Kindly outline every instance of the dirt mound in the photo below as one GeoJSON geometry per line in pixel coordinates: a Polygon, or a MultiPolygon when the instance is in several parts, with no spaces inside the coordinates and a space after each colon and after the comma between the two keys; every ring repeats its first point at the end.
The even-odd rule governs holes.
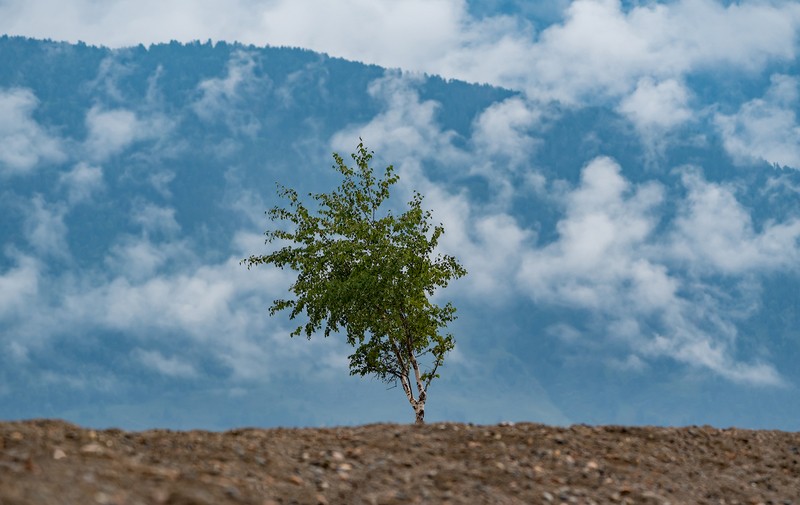
{"type": "Polygon", "coordinates": [[[378,425],[325,429],[239,429],[221,433],[199,431],[179,432],[164,430],[137,432],[87,430],[61,421],[38,420],[0,423],[0,505],[39,504],[167,504],[182,505],[253,504],[361,504],[454,503],[531,504],[567,503],[690,504],[751,504],[800,505],[800,433],[698,427],[678,428],[573,426],[565,429],[534,424],[483,426],[457,424],[403,425],[378,425]]]}

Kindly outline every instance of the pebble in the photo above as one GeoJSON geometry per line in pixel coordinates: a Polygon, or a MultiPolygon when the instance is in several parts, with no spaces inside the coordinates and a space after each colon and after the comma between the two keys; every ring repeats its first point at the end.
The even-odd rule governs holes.
{"type": "Polygon", "coordinates": [[[94,501],[99,504],[102,505],[108,505],[112,503],[112,497],[107,494],[103,492],[97,492],[94,496],[94,501]]]}
{"type": "Polygon", "coordinates": [[[104,448],[100,444],[94,443],[89,443],[80,448],[80,452],[86,454],[100,454],[104,452],[104,448]]]}
{"type": "Polygon", "coordinates": [[[63,459],[67,457],[66,453],[61,449],[56,448],[58,449],[55,449],[52,456],[54,460],[59,460],[63,459]]]}

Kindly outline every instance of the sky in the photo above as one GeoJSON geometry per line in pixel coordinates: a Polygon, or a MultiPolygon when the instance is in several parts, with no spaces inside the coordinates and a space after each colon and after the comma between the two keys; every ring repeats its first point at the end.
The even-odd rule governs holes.
{"type": "MultiPolygon", "coordinates": [[[[466,335],[445,373],[454,376],[431,394],[430,418],[482,422],[511,419],[555,423],[729,424],[796,429],[799,374],[791,364],[800,346],[790,322],[796,321],[800,218],[796,203],[800,163],[799,84],[800,4],[790,1],[638,1],[469,2],[454,0],[87,1],[0,0],[0,33],[120,48],[170,41],[238,41],[245,44],[298,47],[390,69],[361,89],[378,106],[366,116],[350,118],[316,144],[295,145],[323,167],[331,151],[350,152],[359,135],[402,175],[401,193],[419,189],[447,230],[441,247],[460,258],[471,274],[438,296],[453,296],[462,315],[455,329],[466,335]],[[512,94],[486,105],[460,130],[445,126],[440,116],[451,109],[423,93],[425,74],[506,88],[512,94]]],[[[217,76],[201,80],[183,114],[228,129],[230,141],[216,145],[215,156],[228,165],[229,211],[237,214],[241,226],[225,233],[226,246],[210,252],[181,212],[175,172],[165,169],[144,175],[150,194],[130,202],[130,231],[116,235],[94,269],[81,264],[70,224],[89,204],[111,194],[109,168],[124,155],[130,160],[170,160],[187,148],[174,138],[182,122],[165,107],[156,72],[146,95],[133,106],[124,93],[125,64],[107,59],[92,84],[103,97],[85,111],[82,138],[67,138],[40,120],[41,98],[25,87],[0,88],[0,181],[30,181],[47,166],[64,167],[50,183],[58,198],[34,191],[14,195],[21,228],[4,240],[5,269],[0,271],[0,310],[6,358],[42,390],[80,399],[72,410],[55,399],[47,410],[17,409],[22,416],[57,416],[96,426],[225,428],[245,424],[312,425],[411,420],[400,392],[346,376],[347,348],[339,342],[289,340],[287,321],[268,319],[262,309],[290,283],[289,272],[241,269],[239,259],[261,248],[267,194],[236,180],[241,150],[267,130],[267,120],[247,108],[248,93],[281,92],[258,75],[256,58],[244,51],[235,54],[217,76]],[[122,373],[99,365],[91,341],[64,344],[65,327],[74,335],[96,331],[129,336],[135,342],[118,357],[122,373]],[[43,364],[38,357],[56,354],[63,348],[86,357],[80,372],[43,364]],[[160,395],[91,402],[130,391],[138,376],[160,395]],[[278,402],[282,412],[263,412],[269,402],[278,402]]],[[[18,397],[21,382],[0,384],[0,401],[18,397]]]]}

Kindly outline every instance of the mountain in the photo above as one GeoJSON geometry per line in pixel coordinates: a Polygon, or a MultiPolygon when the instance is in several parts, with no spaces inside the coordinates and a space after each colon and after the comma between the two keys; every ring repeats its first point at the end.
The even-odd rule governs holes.
{"type": "Polygon", "coordinates": [[[116,49],[4,36],[0,46],[0,417],[58,417],[90,426],[201,428],[221,429],[243,425],[318,425],[410,420],[402,391],[347,376],[348,347],[338,338],[289,339],[289,321],[267,315],[266,306],[286,291],[292,273],[241,267],[240,258],[264,251],[265,210],[276,204],[275,182],[306,192],[327,190],[335,183],[331,153],[350,154],[361,138],[376,154],[376,165],[395,164],[402,179],[394,195],[399,205],[417,188],[446,231],[442,248],[460,258],[471,274],[435,296],[454,301],[460,317],[452,327],[458,346],[430,393],[429,419],[481,422],[524,420],[552,423],[705,424],[796,430],[800,357],[798,271],[800,226],[796,64],[772,63],[761,71],[728,80],[724,68],[694,73],[686,84],[641,80],[627,99],[617,104],[599,95],[575,103],[533,98],[521,92],[366,65],[296,48],[257,47],[231,43],[176,43],[116,49]]]}

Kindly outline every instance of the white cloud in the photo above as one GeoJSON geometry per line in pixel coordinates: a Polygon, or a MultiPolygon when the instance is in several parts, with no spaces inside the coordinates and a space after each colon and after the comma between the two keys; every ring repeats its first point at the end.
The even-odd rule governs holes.
{"type": "Polygon", "coordinates": [[[421,75],[387,71],[384,76],[371,82],[368,89],[369,94],[385,104],[383,110],[367,124],[348,127],[334,135],[331,142],[334,149],[341,152],[348,152],[352,150],[354,140],[361,137],[369,148],[379,152],[381,156],[399,163],[405,160],[419,160],[428,158],[447,159],[459,158],[459,153],[451,145],[456,132],[442,130],[436,119],[439,103],[431,100],[421,101],[417,89],[423,78],[421,75]]]}
{"type": "Polygon", "coordinates": [[[0,273],[0,322],[15,318],[23,314],[25,308],[29,306],[39,293],[40,271],[38,262],[29,256],[15,255],[17,265],[5,272],[0,273]]]}
{"type": "Polygon", "coordinates": [[[159,350],[149,350],[137,349],[133,352],[133,356],[145,366],[169,377],[188,378],[194,378],[199,374],[192,364],[177,356],[169,357],[165,357],[159,350]]]}
{"type": "Polygon", "coordinates": [[[271,41],[275,44],[306,47],[341,56],[378,63],[388,67],[417,68],[410,63],[425,61],[431,59],[431,54],[442,55],[452,44],[453,37],[457,36],[464,14],[464,2],[448,0],[410,0],[404,2],[357,0],[333,3],[322,0],[292,1],[283,0],[273,3],[261,12],[263,27],[271,41]]]}
{"type": "Polygon", "coordinates": [[[498,305],[505,303],[515,292],[513,281],[514,274],[519,268],[522,253],[533,240],[535,233],[521,228],[513,217],[505,213],[493,212],[482,212],[470,202],[465,193],[454,194],[431,182],[417,179],[420,191],[425,195],[425,206],[433,210],[433,220],[443,223],[445,230],[440,242],[440,249],[444,252],[455,255],[470,274],[458,281],[458,287],[446,293],[447,297],[459,294],[465,298],[485,304],[498,305]]]}
{"type": "Polygon", "coordinates": [[[170,131],[172,124],[167,118],[157,114],[142,117],[134,111],[123,108],[107,109],[96,104],[87,112],[86,121],[88,132],[84,145],[87,154],[93,162],[102,162],[121,153],[138,141],[155,139],[160,140],[170,131]]]}
{"type": "Polygon", "coordinates": [[[800,20],[800,7],[791,3],[744,3],[725,6],[711,0],[685,0],[664,4],[649,3],[624,12],[618,0],[577,0],[567,9],[565,22],[546,28],[531,52],[526,88],[535,96],[541,95],[571,102],[592,93],[623,95],[641,78],[649,76],[660,81],[679,77],[691,71],[719,65],[729,65],[744,69],[757,69],[770,59],[793,59],[795,52],[795,39],[800,20]]]}
{"type": "Polygon", "coordinates": [[[142,227],[143,232],[147,234],[158,234],[173,235],[179,232],[181,228],[175,217],[175,209],[170,207],[162,207],[149,202],[138,202],[131,212],[131,220],[142,227]]]}
{"type": "Polygon", "coordinates": [[[62,161],[66,158],[59,138],[50,135],[32,117],[34,111],[38,105],[38,100],[30,90],[14,88],[9,90],[0,90],[0,175],[24,174],[33,170],[43,163],[53,163],[62,161]]]}
{"type": "Polygon", "coordinates": [[[63,2],[42,0],[35,2],[4,2],[0,7],[0,17],[3,21],[0,32],[76,42],[80,40],[96,44],[105,44],[114,47],[127,46],[158,41],[167,42],[173,39],[186,41],[211,37],[216,39],[233,38],[247,26],[253,26],[252,9],[257,6],[251,1],[224,2],[212,0],[181,0],[169,2],[154,0],[131,1],[125,0],[106,2],[100,5],[90,0],[63,2]]]}
{"type": "Polygon", "coordinates": [[[582,337],[581,332],[573,326],[565,323],[557,323],[546,327],[545,333],[567,343],[576,343],[580,341],[582,337]]]}
{"type": "Polygon", "coordinates": [[[666,3],[649,2],[625,9],[619,0],[576,0],[567,6],[562,20],[537,34],[528,23],[506,16],[471,17],[464,0],[346,0],[334,3],[317,0],[232,1],[170,2],[118,0],[104,3],[101,10],[90,0],[25,2],[18,0],[0,5],[0,30],[9,33],[122,46],[173,40],[237,40],[245,43],[304,47],[355,60],[527,90],[534,97],[574,102],[600,96],[625,96],[642,77],[650,76],[659,82],[679,78],[694,70],[729,65],[749,72],[774,59],[789,61],[795,57],[795,42],[800,21],[800,6],[790,1],[728,3],[711,0],[682,0],[666,3]]]}
{"type": "Polygon", "coordinates": [[[104,185],[102,168],[81,162],[75,165],[71,171],[63,173],[59,176],[59,185],[66,188],[68,196],[68,201],[71,206],[91,199],[93,194],[103,189],[104,185]]]}
{"type": "Polygon", "coordinates": [[[36,195],[32,198],[30,206],[27,212],[24,227],[25,236],[29,243],[39,255],[60,258],[65,258],[69,256],[69,250],[66,240],[68,229],[64,221],[67,209],[64,205],[47,203],[41,195],[36,195]]]}
{"type": "Polygon", "coordinates": [[[609,304],[620,304],[632,310],[637,308],[641,314],[647,314],[663,304],[663,300],[672,298],[677,287],[664,268],[632,255],[631,250],[640,246],[648,240],[658,220],[656,211],[663,199],[661,187],[651,184],[634,189],[622,176],[619,165],[607,158],[598,158],[587,165],[583,172],[581,185],[567,196],[567,215],[558,224],[559,240],[527,255],[518,274],[523,287],[534,299],[598,310],[606,310],[609,304]]]}
{"type": "Polygon", "coordinates": [[[618,110],[629,118],[641,132],[649,132],[653,130],[667,130],[675,127],[690,119],[692,114],[687,105],[689,93],[684,85],[673,79],[657,83],[648,77],[640,79],[634,92],[621,101],[618,110]]]}
{"type": "Polygon", "coordinates": [[[256,78],[254,71],[255,62],[252,56],[244,51],[235,51],[227,65],[227,75],[223,78],[211,78],[198,83],[198,89],[202,96],[192,104],[192,108],[197,115],[206,122],[223,121],[231,131],[251,136],[256,135],[261,126],[259,121],[247,107],[246,97],[248,93],[258,92],[263,94],[268,81],[256,78]]]}
{"type": "MultiPolygon", "coordinates": [[[[123,331],[147,342],[149,335],[166,333],[177,335],[230,366],[234,378],[244,380],[265,380],[282,369],[282,362],[298,351],[288,338],[289,331],[280,318],[269,318],[265,309],[274,297],[283,296],[288,285],[288,274],[274,269],[257,269],[248,271],[238,263],[238,258],[231,258],[221,263],[205,265],[133,281],[122,277],[113,278],[89,291],[69,295],[63,305],[77,308],[80,320],[97,327],[123,331]]],[[[324,343],[316,342],[315,347],[326,348],[324,343]]],[[[298,352],[305,353],[307,349],[303,348],[298,352]]],[[[324,351],[319,359],[324,361],[324,351]]]]}
{"type": "Polygon", "coordinates": [[[731,380],[746,384],[779,386],[784,384],[784,380],[772,366],[766,363],[757,362],[750,364],[735,361],[731,359],[729,346],[702,335],[680,335],[679,338],[658,336],[640,349],[646,354],[656,356],[663,355],[670,356],[678,360],[707,368],[731,380]]]}
{"type": "Polygon", "coordinates": [[[477,150],[487,157],[500,159],[500,164],[511,169],[518,169],[529,160],[539,142],[531,135],[531,131],[538,123],[542,113],[534,108],[520,97],[513,97],[500,102],[494,103],[481,113],[473,125],[472,140],[477,150]]]}
{"type": "Polygon", "coordinates": [[[798,78],[782,75],[772,75],[771,86],[763,98],[757,98],[744,103],[736,113],[728,115],[720,113],[715,116],[715,123],[723,139],[725,149],[737,163],[747,163],[761,159],[774,163],[800,169],[800,130],[794,110],[798,103],[798,78]]]}
{"type": "Polygon", "coordinates": [[[120,239],[110,249],[105,259],[105,264],[120,277],[135,283],[142,282],[157,275],[171,262],[191,263],[197,259],[184,241],[153,242],[146,235],[145,238],[128,236],[120,239]]]}
{"type": "Polygon", "coordinates": [[[86,119],[87,127],[89,131],[86,146],[88,152],[93,160],[102,161],[122,151],[138,139],[142,132],[142,127],[135,113],[129,110],[119,109],[106,111],[95,105],[88,113],[86,119]]]}
{"type": "Polygon", "coordinates": [[[152,173],[148,177],[148,181],[155,190],[164,198],[171,198],[172,194],[171,190],[169,188],[169,184],[174,180],[176,175],[174,171],[162,169],[152,173]]]}
{"type": "Polygon", "coordinates": [[[343,368],[341,356],[347,349],[344,343],[335,339],[290,339],[288,323],[284,317],[269,317],[266,308],[274,298],[286,296],[291,273],[269,268],[248,270],[238,263],[240,257],[263,250],[263,236],[256,233],[238,233],[234,241],[236,248],[249,248],[219,263],[199,264],[189,250],[187,262],[185,244],[152,243],[143,237],[139,245],[134,237],[119,245],[129,252],[148,249],[159,257],[153,262],[175,261],[169,272],[111,259],[106,271],[73,271],[63,276],[47,276],[47,291],[42,290],[39,262],[27,257],[20,257],[18,266],[0,274],[0,323],[4,327],[1,342],[23,360],[31,349],[65,336],[84,334],[102,335],[109,331],[137,339],[140,350],[133,355],[146,366],[162,374],[185,377],[200,373],[185,354],[166,356],[155,347],[166,334],[181,347],[192,348],[191,355],[218,361],[228,368],[234,381],[266,382],[284,372],[302,373],[311,377],[328,374],[331,368],[343,368]]]}
{"type": "Polygon", "coordinates": [[[760,232],[756,231],[749,213],[736,199],[734,187],[705,181],[699,171],[688,169],[681,173],[682,183],[689,192],[673,224],[674,228],[670,237],[669,255],[677,261],[685,264],[688,269],[732,275],[742,274],[758,271],[771,271],[796,268],[800,263],[800,249],[797,244],[800,237],[800,220],[792,218],[782,222],[766,222],[760,232]]]}
{"type": "MultiPolygon", "coordinates": [[[[623,177],[619,165],[607,158],[597,158],[584,168],[580,185],[566,194],[566,214],[557,225],[558,237],[553,243],[525,251],[517,280],[521,290],[537,302],[585,311],[605,321],[601,336],[606,342],[623,342],[640,357],[667,357],[698,367],[708,369],[731,380],[754,384],[779,385],[783,380],[771,365],[759,362],[747,363],[733,358],[737,331],[734,321],[743,316],[737,307],[726,305],[731,293],[720,296],[701,280],[703,276],[734,272],[742,276],[749,269],[785,267],[784,259],[798,254],[796,242],[800,229],[794,224],[777,224],[758,235],[749,230],[750,218],[738,205],[732,195],[696,175],[683,179],[690,192],[686,202],[678,202],[681,215],[674,224],[675,232],[667,238],[657,235],[656,228],[662,218],[663,189],[657,184],[633,185],[623,177]],[[690,266],[688,271],[663,254],[664,250],[696,255],[719,254],[707,261],[708,269],[699,273],[690,266]],[[745,251],[744,259],[736,259],[730,250],[745,251]],[[767,259],[768,255],[781,252],[782,259],[767,259]],[[690,233],[696,241],[684,240],[682,233],[690,233]],[[734,248],[714,253],[723,247],[734,248]]],[[[629,357],[623,364],[641,366],[629,357]]]]}

